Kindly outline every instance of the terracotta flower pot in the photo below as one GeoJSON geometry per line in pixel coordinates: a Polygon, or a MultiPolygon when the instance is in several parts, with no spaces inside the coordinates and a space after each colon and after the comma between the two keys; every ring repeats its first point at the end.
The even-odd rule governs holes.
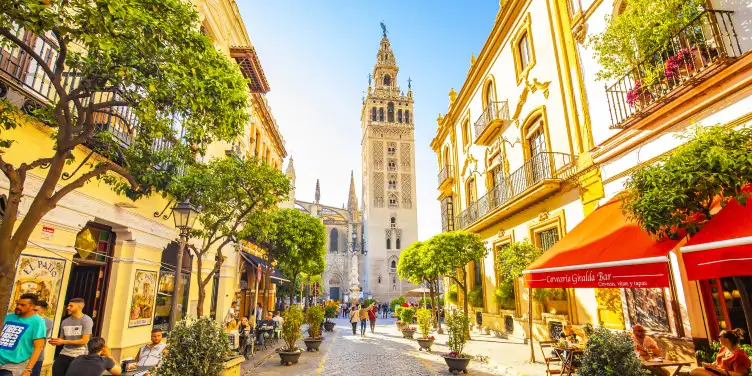
{"type": "Polygon", "coordinates": [[[280,358],[280,363],[285,365],[288,366],[293,364],[297,364],[302,353],[302,352],[298,351],[296,352],[278,352],[278,354],[280,358]]]}
{"type": "Polygon", "coordinates": [[[308,352],[309,351],[319,351],[319,348],[323,340],[323,338],[314,339],[312,338],[307,338],[303,340],[306,346],[308,352]]]}
{"type": "Polygon", "coordinates": [[[431,338],[425,339],[420,338],[416,340],[419,344],[421,352],[423,350],[431,351],[431,347],[436,339],[429,339],[431,338]]]}
{"type": "Polygon", "coordinates": [[[451,373],[459,372],[463,372],[467,375],[467,367],[471,359],[469,358],[460,358],[446,357],[445,355],[444,359],[451,373]]]}
{"type": "Polygon", "coordinates": [[[328,332],[332,332],[334,327],[337,325],[333,322],[325,322],[324,325],[324,329],[328,332]]]}
{"type": "Polygon", "coordinates": [[[402,329],[403,338],[405,338],[412,339],[414,336],[415,330],[402,329]]]}

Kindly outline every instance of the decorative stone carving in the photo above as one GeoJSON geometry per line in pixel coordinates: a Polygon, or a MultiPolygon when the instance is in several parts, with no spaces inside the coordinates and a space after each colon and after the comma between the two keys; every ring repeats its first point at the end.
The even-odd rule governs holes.
{"type": "Polygon", "coordinates": [[[497,234],[497,237],[501,238],[502,237],[505,235],[505,230],[502,228],[500,228],[497,234]]]}
{"type": "Polygon", "coordinates": [[[384,151],[383,149],[384,145],[382,141],[373,141],[373,162],[375,170],[383,170],[384,156],[384,151]]]}
{"type": "Polygon", "coordinates": [[[384,207],[384,172],[375,172],[373,175],[373,184],[374,202],[374,206],[378,208],[384,207]]]}
{"type": "Polygon", "coordinates": [[[412,208],[411,183],[411,174],[401,174],[401,183],[402,203],[404,208],[412,208]]]}
{"type": "Polygon", "coordinates": [[[544,210],[539,214],[538,219],[541,222],[546,220],[550,217],[550,213],[548,211],[544,210]]]}
{"type": "Polygon", "coordinates": [[[402,143],[400,146],[400,156],[401,168],[405,171],[410,171],[411,165],[411,145],[408,143],[402,143]]]}

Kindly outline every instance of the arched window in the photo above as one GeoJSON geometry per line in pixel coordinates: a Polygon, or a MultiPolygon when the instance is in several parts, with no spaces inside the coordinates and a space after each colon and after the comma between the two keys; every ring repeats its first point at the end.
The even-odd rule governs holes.
{"type": "Polygon", "coordinates": [[[391,240],[392,239],[388,238],[386,240],[386,249],[391,249],[391,240]]]}
{"type": "Polygon", "coordinates": [[[391,267],[391,269],[396,269],[396,261],[394,260],[392,260],[390,265],[391,267]]]}
{"type": "Polygon", "coordinates": [[[391,86],[391,76],[387,74],[384,77],[383,81],[383,85],[386,86],[391,86]]]}
{"type": "Polygon", "coordinates": [[[392,208],[397,208],[398,206],[398,200],[396,195],[395,194],[391,194],[389,197],[389,207],[392,208]]]}
{"type": "Polygon", "coordinates": [[[392,178],[390,178],[388,182],[388,189],[392,190],[396,190],[397,188],[397,181],[392,178]]]}
{"type": "Polygon", "coordinates": [[[405,123],[410,124],[410,112],[409,110],[405,110],[404,115],[405,119],[405,123]]]}
{"type": "Polygon", "coordinates": [[[390,171],[397,171],[397,162],[394,160],[390,160],[388,161],[387,170],[390,171]]]}
{"type": "Polygon", "coordinates": [[[476,187],[475,180],[476,179],[472,178],[467,181],[466,186],[466,190],[467,206],[470,207],[476,200],[476,187]]]}
{"type": "Polygon", "coordinates": [[[336,253],[338,250],[339,241],[338,240],[338,232],[336,228],[332,228],[330,232],[329,242],[330,240],[329,248],[330,252],[336,253]]]}
{"type": "Polygon", "coordinates": [[[465,147],[469,144],[470,140],[470,127],[469,120],[467,120],[463,123],[462,128],[462,139],[463,147],[465,147]]]}
{"type": "Polygon", "coordinates": [[[376,121],[377,119],[377,110],[374,106],[371,110],[371,119],[372,121],[376,121]]]}
{"type": "Polygon", "coordinates": [[[403,113],[401,109],[398,109],[397,114],[397,119],[398,123],[402,123],[403,121],[403,113]]]}
{"type": "Polygon", "coordinates": [[[390,218],[390,224],[391,228],[396,228],[396,216],[395,218],[394,216],[390,218]]]}
{"type": "Polygon", "coordinates": [[[387,118],[388,122],[394,122],[394,104],[393,102],[389,102],[387,108],[387,118]]]}
{"type": "MultiPolygon", "coordinates": [[[[396,284],[396,277],[393,277],[392,279],[392,283],[395,284],[396,284]]],[[[396,286],[394,286],[394,289],[396,289],[396,286]]]]}
{"type": "Polygon", "coordinates": [[[486,102],[486,104],[485,102],[486,108],[492,108],[495,102],[496,102],[495,95],[493,88],[493,82],[489,81],[486,87],[484,94],[486,102]]]}
{"type": "Polygon", "coordinates": [[[380,108],[379,109],[379,121],[383,122],[384,120],[384,108],[382,107],[380,108]]]}
{"type": "Polygon", "coordinates": [[[379,275],[377,279],[378,283],[380,284],[382,280],[382,277],[379,275]]]}
{"type": "Polygon", "coordinates": [[[402,239],[398,238],[396,240],[396,249],[401,249],[401,240],[402,239]]]}

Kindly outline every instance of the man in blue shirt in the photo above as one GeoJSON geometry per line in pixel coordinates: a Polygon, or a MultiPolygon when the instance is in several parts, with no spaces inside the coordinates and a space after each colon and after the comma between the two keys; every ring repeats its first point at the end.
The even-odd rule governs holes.
{"type": "Polygon", "coordinates": [[[22,294],[16,303],[14,314],[7,315],[0,335],[0,376],[29,376],[39,356],[43,349],[46,337],[46,331],[45,322],[34,310],[38,300],[36,294],[22,294]]]}

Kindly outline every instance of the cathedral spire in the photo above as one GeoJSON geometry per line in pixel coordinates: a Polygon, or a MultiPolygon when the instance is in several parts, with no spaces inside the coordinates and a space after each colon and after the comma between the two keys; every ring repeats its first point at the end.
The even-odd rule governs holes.
{"type": "Polygon", "coordinates": [[[293,159],[294,158],[290,157],[287,168],[286,167],[285,173],[287,177],[291,180],[293,185],[294,185],[295,175],[295,171],[293,163],[293,159]]]}
{"type": "Polygon", "coordinates": [[[316,184],[315,199],[315,203],[318,204],[319,204],[320,200],[320,186],[319,179],[317,179],[316,184]]]}
{"type": "Polygon", "coordinates": [[[351,170],[351,178],[349,191],[349,195],[347,207],[348,211],[352,213],[356,212],[358,209],[357,197],[356,195],[354,179],[354,171],[351,170]]]}
{"type": "Polygon", "coordinates": [[[397,88],[397,74],[399,69],[396,62],[387,34],[386,27],[383,22],[381,24],[383,37],[382,35],[379,49],[377,53],[377,61],[373,71],[373,79],[375,80],[377,88],[381,87],[390,89],[397,88]]]}

